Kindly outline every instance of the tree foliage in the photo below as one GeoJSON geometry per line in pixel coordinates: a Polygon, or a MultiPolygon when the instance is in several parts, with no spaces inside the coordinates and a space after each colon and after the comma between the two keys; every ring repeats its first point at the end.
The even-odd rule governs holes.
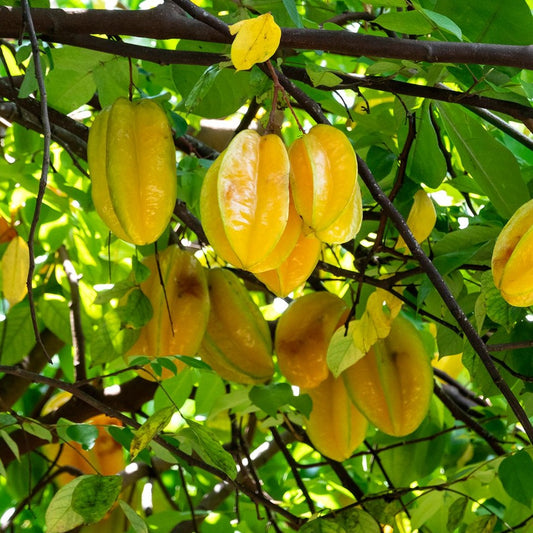
{"type": "Polygon", "coordinates": [[[530,49],[533,21],[531,0],[391,0],[211,1],[167,0],[161,4],[128,0],[115,4],[67,0],[12,3],[0,0],[0,246],[3,296],[0,329],[0,526],[3,531],[106,531],[290,531],[470,533],[533,530],[532,390],[533,315],[530,308],[509,306],[494,285],[490,258],[498,235],[515,211],[531,198],[533,173],[533,62],[530,49]],[[370,425],[364,441],[347,461],[335,462],[316,451],[304,431],[311,397],[290,385],[277,369],[270,383],[243,385],[222,379],[197,357],[158,358],[146,367],[153,380],[140,377],[149,358],[124,358],[153,312],[139,288],[147,273],[141,259],[174,243],[192,252],[207,267],[226,266],[239,276],[273,330],[289,302],[313,291],[328,291],[345,299],[352,322],[335,334],[327,362],[335,375],[354,363],[379,336],[368,332],[388,321],[369,304],[376,289],[383,291],[389,313],[397,305],[434,334],[427,339],[437,360],[430,409],[418,430],[404,437],[389,437],[370,425]],[[363,200],[363,224],[354,241],[322,247],[319,263],[305,284],[283,299],[276,297],[251,274],[224,264],[211,248],[203,230],[199,206],[200,187],[207,170],[235,133],[249,127],[277,130],[288,144],[316,123],[331,124],[344,132],[357,152],[363,200]],[[178,198],[171,223],[156,244],[135,247],[111,235],[95,211],[86,159],[88,130],[98,112],[120,97],[152,98],[162,106],[171,122],[177,153],[178,198]],[[231,62],[232,25],[269,12],[282,31],[271,60],[235,71],[231,62]],[[83,475],[59,489],[59,473],[81,474],[79,468],[55,464],[60,449],[95,451],[98,432],[88,419],[103,414],[113,418],[99,425],[100,433],[123,448],[124,463],[116,466],[117,476],[83,475]],[[436,213],[434,225],[405,223],[418,191],[428,193],[436,213]],[[29,269],[7,249],[19,237],[28,244],[29,269]],[[61,390],[64,403],[42,409],[61,390]],[[29,271],[27,295],[21,272],[29,271]]]}

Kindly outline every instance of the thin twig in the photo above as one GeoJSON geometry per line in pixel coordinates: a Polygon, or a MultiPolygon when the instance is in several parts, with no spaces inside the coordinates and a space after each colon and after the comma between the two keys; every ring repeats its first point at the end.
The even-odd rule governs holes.
{"type": "Polygon", "coordinates": [[[223,36],[231,38],[231,34],[228,25],[218,18],[211,14],[207,11],[188,0],[174,0],[175,4],[177,5],[189,14],[195,19],[206,24],[222,34],[223,36]]]}
{"type": "Polygon", "coordinates": [[[86,369],[85,346],[85,339],[82,326],[81,303],[78,281],[79,277],[68,255],[66,248],[63,244],[59,249],[59,253],[68,282],[70,287],[71,299],[69,306],[70,312],[70,321],[72,340],[74,351],[74,364],[76,376],[76,381],[82,381],[87,378],[86,369]]]}
{"type": "Polygon", "coordinates": [[[195,511],[191,496],[188,490],[187,485],[182,466],[178,464],[178,469],[182,485],[191,514],[191,521],[193,529],[195,533],[199,532],[198,525],[196,519],[195,511]]]}
{"type": "Polygon", "coordinates": [[[33,290],[33,277],[35,269],[35,235],[39,221],[40,213],[47,184],[50,161],[51,128],[48,113],[47,96],[40,57],[39,45],[35,30],[28,0],[22,0],[22,6],[24,21],[29,33],[36,77],[41,98],[40,100],[41,118],[43,130],[43,159],[38,191],[35,208],[31,224],[28,238],[29,256],[29,266],[27,280],[27,287],[31,318],[35,337],[37,341],[50,363],[51,359],[41,338],[36,312],[33,290]]]}
{"type": "Polygon", "coordinates": [[[283,442],[279,433],[275,427],[271,427],[270,430],[275,441],[278,445],[284,456],[290,468],[295,480],[303,495],[311,513],[315,513],[315,506],[304,483],[298,470],[298,467],[296,462],[292,456],[283,442]]]}
{"type": "Polygon", "coordinates": [[[440,386],[435,383],[434,388],[435,394],[450,411],[456,420],[460,420],[487,442],[491,449],[498,455],[505,455],[505,451],[495,437],[484,428],[476,421],[469,416],[461,407],[456,404],[440,386]]]}

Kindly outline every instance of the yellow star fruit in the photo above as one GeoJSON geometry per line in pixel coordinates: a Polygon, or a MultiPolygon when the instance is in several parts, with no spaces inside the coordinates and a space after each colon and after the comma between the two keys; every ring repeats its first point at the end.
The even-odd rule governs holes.
{"type": "MultiPolygon", "coordinates": [[[[414,202],[407,219],[407,224],[416,239],[419,243],[423,242],[431,233],[436,223],[436,213],[434,205],[431,199],[427,193],[421,189],[414,196],[414,202]]],[[[407,247],[404,239],[400,236],[396,244],[395,249],[401,249],[407,247]]]]}

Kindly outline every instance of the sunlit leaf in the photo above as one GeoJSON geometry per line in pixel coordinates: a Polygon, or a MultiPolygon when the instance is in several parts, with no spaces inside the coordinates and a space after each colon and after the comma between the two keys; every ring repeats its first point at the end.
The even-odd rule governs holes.
{"type": "Polygon", "coordinates": [[[5,298],[11,307],[23,300],[27,292],[27,288],[26,284],[29,268],[29,250],[28,245],[22,237],[18,236],[10,241],[4,254],[1,261],[2,281],[2,289],[5,298]]]}
{"type": "Polygon", "coordinates": [[[80,476],[61,488],[53,497],[46,511],[45,520],[48,533],[63,533],[71,530],[83,524],[84,520],[83,516],[76,512],[72,506],[72,500],[74,491],[77,485],[81,483],[85,476],[80,476]]]}
{"type": "Polygon", "coordinates": [[[386,337],[390,331],[392,322],[402,308],[402,301],[387,291],[378,288],[369,296],[365,310],[360,318],[349,322],[347,335],[342,327],[334,333],[328,349],[327,359],[329,368],[336,377],[344,370],[352,365],[362,358],[378,340],[386,337]]]}
{"type": "Polygon", "coordinates": [[[230,31],[232,35],[236,35],[231,47],[231,59],[233,64],[237,70],[248,70],[255,64],[264,62],[274,55],[279,45],[281,34],[281,29],[275,22],[273,17],[270,13],[266,13],[255,18],[240,21],[230,26],[230,31]]]}
{"type": "Polygon", "coordinates": [[[344,328],[340,328],[335,331],[328,347],[327,357],[328,367],[336,378],[347,368],[354,364],[365,355],[364,351],[354,343],[353,335],[354,323],[352,322],[349,327],[348,335],[344,328]]]}
{"type": "Polygon", "coordinates": [[[148,418],[141,427],[136,430],[130,446],[130,453],[133,459],[143,450],[147,447],[154,437],[158,435],[169,423],[175,411],[175,406],[168,406],[155,413],[148,418]]]}

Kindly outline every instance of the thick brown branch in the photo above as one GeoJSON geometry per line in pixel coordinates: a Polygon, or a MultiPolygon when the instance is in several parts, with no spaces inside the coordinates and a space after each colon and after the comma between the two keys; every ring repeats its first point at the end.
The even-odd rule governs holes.
{"type": "MultiPolygon", "coordinates": [[[[18,99],[17,91],[10,84],[8,79],[4,78],[0,78],[0,97],[11,101],[9,102],[0,102],[0,116],[8,116],[10,121],[18,123],[27,128],[40,133],[44,132],[40,116],[40,102],[33,98],[18,99]]],[[[74,154],[82,159],[86,159],[86,143],[88,135],[88,128],[83,124],[59,112],[49,108],[48,113],[51,126],[52,139],[68,149],[69,152],[74,154]]]]}
{"type": "MultiPolygon", "coordinates": [[[[533,46],[523,46],[469,43],[455,43],[379,37],[342,31],[290,28],[283,28],[280,48],[320,50],[357,57],[370,56],[437,63],[468,63],[499,66],[510,66],[533,69],[533,46]]],[[[123,35],[161,39],[181,38],[214,42],[231,43],[231,36],[225,35],[204,23],[183,15],[183,11],[169,1],[163,5],[150,10],[129,11],[121,10],[84,10],[32,9],[36,31],[53,38],[65,34],[94,34],[123,35]]],[[[0,37],[17,38],[24,32],[19,8],[0,6],[0,37]]]]}

